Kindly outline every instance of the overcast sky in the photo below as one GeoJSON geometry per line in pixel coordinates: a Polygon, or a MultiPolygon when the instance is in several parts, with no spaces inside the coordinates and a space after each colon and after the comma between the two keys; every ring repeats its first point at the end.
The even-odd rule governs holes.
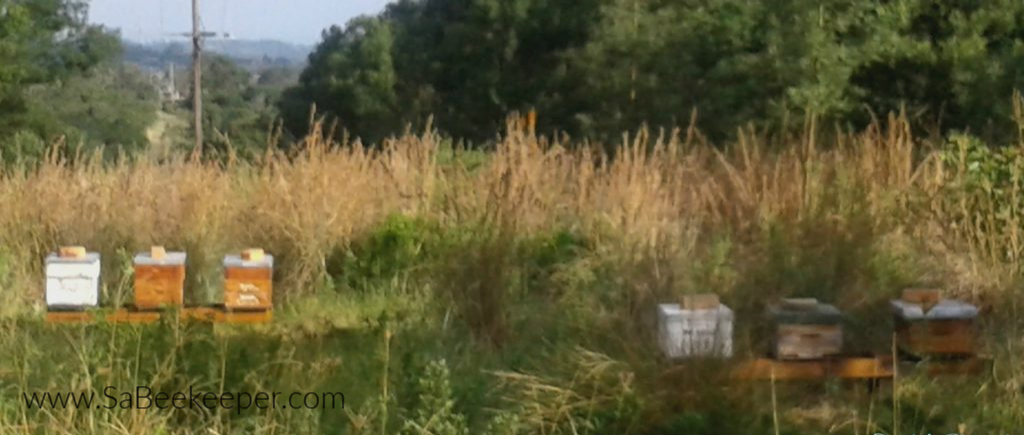
{"type": "MultiPolygon", "coordinates": [[[[322,30],[333,24],[342,25],[350,19],[361,14],[372,14],[382,11],[388,0],[200,0],[203,26],[206,31],[229,32],[234,39],[275,39],[295,43],[312,44],[318,41],[322,30]]],[[[130,40],[149,41],[172,38],[168,34],[191,31],[191,0],[90,0],[90,21],[122,30],[122,36],[130,40]]]]}

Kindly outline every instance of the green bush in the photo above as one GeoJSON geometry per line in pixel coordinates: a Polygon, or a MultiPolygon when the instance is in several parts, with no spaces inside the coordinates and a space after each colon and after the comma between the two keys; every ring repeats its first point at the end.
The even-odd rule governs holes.
{"type": "Polygon", "coordinates": [[[351,289],[365,289],[373,282],[411,272],[424,265],[429,258],[429,251],[437,245],[440,236],[439,227],[436,223],[420,218],[411,218],[400,215],[391,215],[366,235],[352,242],[350,246],[337,248],[327,259],[327,272],[335,284],[342,283],[351,289]]]}
{"type": "Polygon", "coordinates": [[[519,245],[521,260],[524,270],[523,284],[529,293],[538,292],[550,292],[552,287],[557,285],[559,274],[566,271],[573,262],[585,254],[588,248],[586,239],[582,236],[569,230],[562,229],[547,233],[543,233],[521,241],[519,245]]]}
{"type": "Polygon", "coordinates": [[[1014,266],[1019,273],[1022,269],[1020,264],[1024,249],[1017,241],[1016,233],[1022,229],[1021,215],[1024,211],[1024,154],[1020,146],[1000,147],[991,147],[976,137],[958,133],[950,136],[940,154],[941,160],[948,175],[941,198],[944,211],[954,223],[954,234],[964,237],[969,245],[979,254],[996,263],[1008,263],[1014,266]]]}
{"type": "Polygon", "coordinates": [[[450,382],[450,374],[445,360],[432,361],[426,368],[424,375],[419,379],[417,395],[420,401],[412,413],[412,417],[404,422],[402,433],[406,435],[464,435],[469,433],[465,416],[457,412],[450,382]]]}

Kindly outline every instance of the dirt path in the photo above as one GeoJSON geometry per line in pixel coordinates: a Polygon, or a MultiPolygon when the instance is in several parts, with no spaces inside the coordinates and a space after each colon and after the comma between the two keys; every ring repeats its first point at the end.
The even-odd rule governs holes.
{"type": "Polygon", "coordinates": [[[186,138],[185,134],[188,126],[186,121],[162,110],[157,112],[157,119],[146,130],[145,134],[149,144],[149,152],[153,155],[165,155],[169,152],[181,146],[185,142],[186,138]]]}

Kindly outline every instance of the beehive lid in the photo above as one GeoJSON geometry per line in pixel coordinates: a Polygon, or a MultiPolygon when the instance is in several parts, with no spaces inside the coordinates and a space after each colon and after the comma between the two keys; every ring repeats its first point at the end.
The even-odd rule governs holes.
{"type": "Polygon", "coordinates": [[[718,308],[720,304],[720,298],[715,294],[692,294],[683,296],[680,306],[684,309],[689,310],[709,310],[718,308]]]}
{"type": "Polygon", "coordinates": [[[705,310],[692,310],[683,308],[680,304],[668,303],[668,304],[658,304],[658,317],[664,319],[674,317],[692,316],[695,314],[716,316],[715,317],[724,321],[732,321],[734,315],[732,310],[724,304],[719,304],[718,306],[705,310]]]}
{"type": "Polygon", "coordinates": [[[837,324],[841,322],[841,312],[833,305],[821,303],[815,299],[811,298],[800,298],[798,299],[785,299],[774,305],[769,308],[769,313],[774,320],[779,323],[790,324],[837,324]]]}
{"type": "Polygon", "coordinates": [[[166,252],[160,247],[153,247],[150,251],[138,253],[134,258],[134,264],[146,266],[175,266],[184,265],[187,259],[187,254],[184,252],[166,252]]]}
{"type": "Polygon", "coordinates": [[[269,254],[264,254],[259,259],[250,257],[250,259],[246,259],[243,254],[232,254],[224,256],[223,265],[224,267],[239,268],[273,268],[273,256],[269,254]]]}
{"type": "Polygon", "coordinates": [[[86,252],[82,253],[77,256],[62,256],[57,252],[49,254],[45,260],[46,264],[86,264],[98,262],[100,261],[100,254],[96,252],[86,252]]]}
{"type": "Polygon", "coordinates": [[[972,319],[978,316],[979,309],[973,305],[965,302],[947,299],[943,299],[933,305],[928,309],[927,305],[921,304],[900,299],[891,301],[891,306],[895,315],[905,320],[961,320],[972,319]]]}

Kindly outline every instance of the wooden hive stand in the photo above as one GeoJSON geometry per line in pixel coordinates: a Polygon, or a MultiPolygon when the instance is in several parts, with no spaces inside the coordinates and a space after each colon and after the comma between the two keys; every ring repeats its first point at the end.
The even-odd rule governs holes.
{"type": "Polygon", "coordinates": [[[732,378],[743,380],[777,380],[781,381],[800,380],[818,380],[828,378],[874,380],[893,378],[894,372],[893,358],[883,356],[862,356],[860,357],[842,357],[814,360],[781,360],[770,358],[759,358],[738,364],[732,371],[732,378]]]}

